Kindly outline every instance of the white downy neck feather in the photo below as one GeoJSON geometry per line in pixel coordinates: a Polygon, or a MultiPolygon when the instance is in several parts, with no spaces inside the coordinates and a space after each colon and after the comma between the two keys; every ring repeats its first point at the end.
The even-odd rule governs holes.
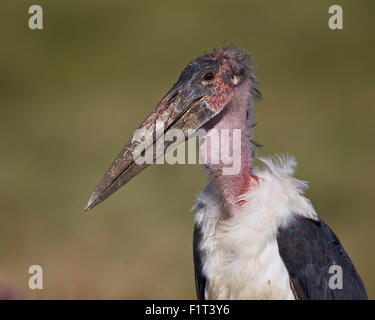
{"type": "Polygon", "coordinates": [[[206,294],[206,299],[294,299],[290,286],[288,272],[279,254],[277,240],[277,234],[279,226],[286,227],[296,214],[311,219],[319,219],[311,203],[303,194],[308,184],[293,177],[296,161],[292,158],[276,157],[276,161],[269,158],[259,158],[265,165],[265,169],[254,168],[253,175],[258,176],[258,183],[239,199],[245,201],[239,212],[227,219],[223,219],[219,200],[210,183],[199,197],[197,204],[192,208],[196,211],[195,223],[201,229],[202,239],[199,248],[201,252],[203,272],[207,279],[206,294]]]}

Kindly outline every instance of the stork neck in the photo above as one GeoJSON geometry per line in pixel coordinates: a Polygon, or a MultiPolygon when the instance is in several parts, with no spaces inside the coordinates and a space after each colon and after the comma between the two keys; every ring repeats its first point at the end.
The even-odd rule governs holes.
{"type": "Polygon", "coordinates": [[[253,183],[253,179],[251,175],[252,149],[250,141],[251,135],[251,126],[248,122],[252,120],[252,101],[247,84],[241,86],[233,99],[216,118],[212,119],[204,128],[207,132],[205,139],[200,147],[200,154],[205,162],[204,166],[208,176],[214,185],[218,198],[222,200],[222,204],[225,214],[232,217],[241,207],[240,196],[247,192],[253,183]],[[219,161],[215,162],[212,156],[217,151],[219,155],[219,161]],[[228,174],[228,168],[231,168],[232,174],[228,174]],[[224,155],[229,151],[229,159],[224,155]],[[227,138],[228,134],[224,134],[225,132],[229,133],[229,138],[227,138]]]}

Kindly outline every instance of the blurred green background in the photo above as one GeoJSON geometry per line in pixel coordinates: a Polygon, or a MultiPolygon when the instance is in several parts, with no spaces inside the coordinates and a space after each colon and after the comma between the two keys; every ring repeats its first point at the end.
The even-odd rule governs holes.
{"type": "Polygon", "coordinates": [[[328,8],[333,1],[20,1],[2,0],[1,5],[0,40],[0,296],[37,299],[56,298],[135,298],[176,299],[195,298],[192,256],[193,215],[189,210],[206,183],[200,165],[152,166],[98,207],[84,215],[82,210],[93,188],[134,130],[171,86],[187,63],[203,53],[226,44],[237,44],[252,53],[264,99],[256,104],[256,139],[265,146],[256,150],[257,155],[288,153],[296,156],[299,163],[297,177],[311,182],[308,194],[321,217],[333,228],[351,257],[367,288],[370,299],[375,297],[374,242],[375,213],[373,206],[375,180],[374,119],[375,1],[334,1],[344,8],[344,29],[333,31],[328,28],[328,8]],[[28,28],[28,7],[33,4],[40,4],[44,11],[44,30],[34,31],[28,28]],[[33,264],[42,265],[44,272],[44,290],[28,290],[28,267],[33,264]]]}

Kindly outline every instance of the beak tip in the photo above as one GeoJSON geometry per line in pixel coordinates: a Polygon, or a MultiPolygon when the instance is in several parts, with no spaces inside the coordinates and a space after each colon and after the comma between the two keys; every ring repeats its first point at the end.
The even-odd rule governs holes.
{"type": "Polygon", "coordinates": [[[95,207],[97,203],[96,202],[96,198],[95,194],[92,194],[87,203],[84,209],[85,213],[86,212],[90,210],[94,207],[95,207]]]}

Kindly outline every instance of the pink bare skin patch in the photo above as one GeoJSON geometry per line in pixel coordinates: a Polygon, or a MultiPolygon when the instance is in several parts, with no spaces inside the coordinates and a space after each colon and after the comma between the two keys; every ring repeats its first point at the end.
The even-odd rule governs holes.
{"type": "Polygon", "coordinates": [[[230,69],[230,65],[227,60],[223,58],[222,63],[216,76],[215,85],[212,91],[211,95],[205,97],[205,101],[211,110],[215,113],[220,110],[231,101],[234,95],[234,91],[232,87],[227,83],[226,84],[223,78],[224,76],[230,69]]]}
{"type": "Polygon", "coordinates": [[[250,96],[248,78],[240,86],[232,90],[230,101],[218,116],[203,127],[207,132],[206,140],[200,145],[200,152],[205,161],[205,165],[208,175],[221,195],[223,208],[230,216],[235,214],[243,204],[239,199],[241,195],[247,192],[251,186],[256,184],[256,180],[251,175],[250,167],[251,167],[250,150],[247,119],[246,115],[250,96]],[[211,159],[212,151],[219,150],[224,150],[230,150],[231,155],[235,155],[232,163],[227,163],[223,161],[221,153],[219,153],[219,159],[211,159]],[[233,140],[234,135],[232,133],[229,140],[223,140],[219,133],[219,140],[216,135],[223,130],[228,130],[232,132],[237,129],[240,133],[240,139],[233,140]],[[232,175],[223,174],[223,169],[228,166],[233,165],[234,162],[239,163],[240,167],[237,173],[232,175]],[[240,144],[240,153],[234,153],[235,143],[240,144]]]}

